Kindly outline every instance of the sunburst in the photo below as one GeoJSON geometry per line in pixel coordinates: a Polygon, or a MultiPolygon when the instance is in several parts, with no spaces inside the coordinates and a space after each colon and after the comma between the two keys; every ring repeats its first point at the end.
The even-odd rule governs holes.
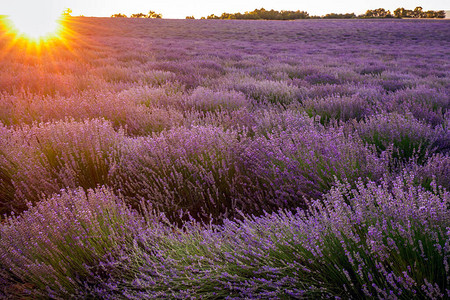
{"type": "Polygon", "coordinates": [[[60,36],[63,30],[62,21],[63,17],[61,13],[56,13],[51,11],[47,11],[43,9],[21,11],[16,13],[10,13],[7,17],[7,27],[9,27],[9,31],[14,33],[17,36],[33,42],[40,42],[60,36]]]}

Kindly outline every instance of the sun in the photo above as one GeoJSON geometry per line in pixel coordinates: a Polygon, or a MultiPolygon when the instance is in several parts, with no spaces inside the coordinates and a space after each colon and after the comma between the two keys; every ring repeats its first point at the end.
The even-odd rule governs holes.
{"type": "Polygon", "coordinates": [[[10,13],[8,16],[10,29],[17,35],[32,41],[42,41],[60,35],[62,28],[62,13],[58,13],[42,8],[35,8],[37,9],[10,13]]]}

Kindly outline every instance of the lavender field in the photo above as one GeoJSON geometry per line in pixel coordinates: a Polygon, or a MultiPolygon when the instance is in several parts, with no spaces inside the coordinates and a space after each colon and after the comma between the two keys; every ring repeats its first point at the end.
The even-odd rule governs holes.
{"type": "Polygon", "coordinates": [[[41,45],[31,44],[15,37],[5,27],[0,30],[0,257],[0,299],[288,299],[317,298],[444,299],[450,297],[450,20],[356,20],[248,21],[121,19],[79,17],[66,20],[64,36],[41,45]]]}

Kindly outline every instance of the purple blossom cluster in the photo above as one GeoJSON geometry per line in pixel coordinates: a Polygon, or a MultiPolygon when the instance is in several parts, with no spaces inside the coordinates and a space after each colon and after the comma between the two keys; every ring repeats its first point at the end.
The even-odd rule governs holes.
{"type": "Polygon", "coordinates": [[[442,299],[450,297],[450,156],[450,37],[447,20],[301,20],[296,22],[79,18],[69,20],[64,40],[33,47],[0,32],[0,298],[201,299],[280,299],[323,298],[442,299]]]}

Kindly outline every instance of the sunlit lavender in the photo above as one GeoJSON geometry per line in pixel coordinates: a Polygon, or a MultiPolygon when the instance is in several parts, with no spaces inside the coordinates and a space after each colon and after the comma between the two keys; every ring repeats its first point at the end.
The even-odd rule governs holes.
{"type": "Polygon", "coordinates": [[[312,20],[290,21],[116,19],[75,17],[66,21],[66,36],[47,45],[27,45],[0,29],[0,46],[0,298],[15,299],[291,299],[309,298],[450,299],[450,20],[312,20]]]}

